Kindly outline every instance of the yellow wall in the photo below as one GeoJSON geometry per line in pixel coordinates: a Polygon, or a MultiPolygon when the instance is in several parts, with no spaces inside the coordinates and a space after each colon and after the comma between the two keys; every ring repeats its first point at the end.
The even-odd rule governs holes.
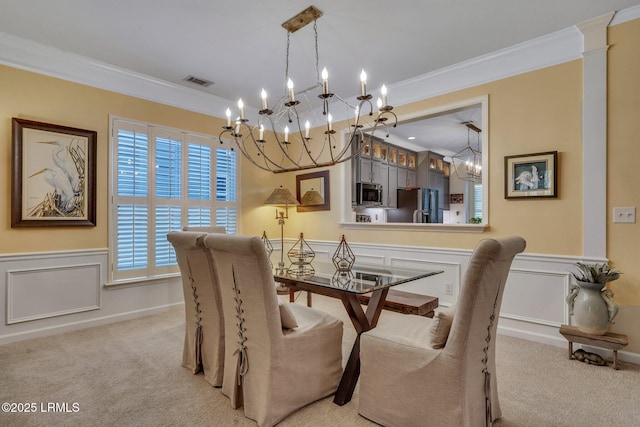
{"type": "MultiPolygon", "coordinates": [[[[340,219],[340,191],[348,182],[340,182],[340,166],[330,167],[331,199],[331,211],[293,213],[285,225],[285,236],[293,238],[300,232],[310,239],[338,240],[343,233],[349,241],[443,247],[473,248],[479,239],[486,236],[522,235],[527,241],[527,252],[580,256],[582,249],[582,161],[581,128],[582,60],[560,65],[404,106],[394,109],[399,116],[412,112],[426,110],[485,95],[489,95],[489,133],[490,137],[489,180],[490,229],[482,234],[402,231],[390,230],[343,230],[337,223],[340,219]],[[559,197],[555,199],[504,200],[504,156],[538,152],[559,151],[559,197]]],[[[281,184],[295,191],[295,173],[273,175],[260,172],[248,165],[243,171],[243,188],[250,191],[251,197],[245,194],[243,232],[247,234],[261,234],[265,227],[269,235],[279,232],[274,221],[264,220],[263,211],[269,216],[273,210],[260,206],[271,190],[281,184]],[[272,188],[260,189],[263,182],[272,188]]]]}
{"type": "Polygon", "coordinates": [[[217,135],[223,122],[208,116],[139,99],[4,66],[0,66],[0,93],[2,97],[0,104],[0,147],[0,168],[5,172],[0,175],[0,186],[4,208],[0,210],[0,253],[16,253],[83,249],[106,248],[108,244],[107,222],[108,218],[108,131],[110,114],[151,123],[213,135],[217,135]],[[10,213],[11,198],[11,117],[20,118],[97,131],[97,227],[66,227],[26,229],[12,229],[10,213]]]}

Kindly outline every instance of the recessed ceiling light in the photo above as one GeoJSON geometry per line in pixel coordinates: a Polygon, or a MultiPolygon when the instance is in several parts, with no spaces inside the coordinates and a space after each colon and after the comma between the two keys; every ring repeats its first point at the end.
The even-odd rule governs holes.
{"type": "Polygon", "coordinates": [[[414,140],[417,138],[415,136],[412,136],[408,137],[408,140],[414,140]]]}

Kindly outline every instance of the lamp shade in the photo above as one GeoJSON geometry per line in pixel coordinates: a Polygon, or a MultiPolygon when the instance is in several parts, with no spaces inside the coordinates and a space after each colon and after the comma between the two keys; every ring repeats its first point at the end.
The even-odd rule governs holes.
{"type": "Polygon", "coordinates": [[[268,205],[277,205],[281,206],[294,205],[299,205],[299,203],[293,194],[287,189],[281,186],[278,188],[276,188],[263,204],[268,205]]]}
{"type": "Polygon", "coordinates": [[[312,189],[304,193],[301,200],[302,204],[306,206],[311,205],[320,205],[324,204],[324,199],[320,193],[312,188],[312,189]]]}

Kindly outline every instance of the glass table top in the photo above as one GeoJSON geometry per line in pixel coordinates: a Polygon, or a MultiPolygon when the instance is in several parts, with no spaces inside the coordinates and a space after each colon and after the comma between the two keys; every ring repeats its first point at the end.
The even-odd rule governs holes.
{"type": "Polygon", "coordinates": [[[288,269],[281,271],[274,267],[274,278],[276,282],[305,284],[343,290],[351,293],[363,294],[441,273],[443,270],[419,270],[387,265],[370,265],[356,262],[350,270],[340,271],[332,262],[314,259],[311,264],[294,264],[288,269]]]}

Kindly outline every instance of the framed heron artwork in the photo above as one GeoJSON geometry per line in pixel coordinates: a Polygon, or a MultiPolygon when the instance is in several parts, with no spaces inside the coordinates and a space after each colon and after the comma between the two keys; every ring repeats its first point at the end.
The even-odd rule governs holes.
{"type": "Polygon", "coordinates": [[[13,145],[11,226],[15,228],[24,227],[78,226],[96,226],[96,156],[97,132],[58,125],[44,123],[17,118],[12,118],[12,131],[13,145]]]}

